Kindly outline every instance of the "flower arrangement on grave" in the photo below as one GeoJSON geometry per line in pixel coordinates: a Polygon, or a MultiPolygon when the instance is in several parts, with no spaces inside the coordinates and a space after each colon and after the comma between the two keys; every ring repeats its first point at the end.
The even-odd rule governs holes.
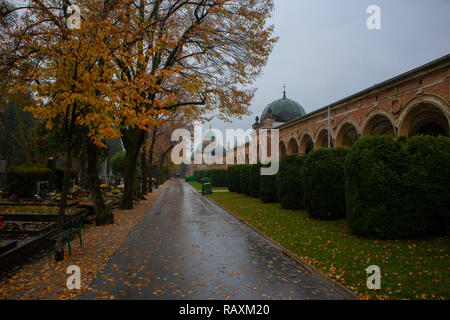
{"type": "Polygon", "coordinates": [[[102,184],[101,183],[100,188],[103,193],[106,193],[110,191],[112,189],[106,184],[102,184]]]}

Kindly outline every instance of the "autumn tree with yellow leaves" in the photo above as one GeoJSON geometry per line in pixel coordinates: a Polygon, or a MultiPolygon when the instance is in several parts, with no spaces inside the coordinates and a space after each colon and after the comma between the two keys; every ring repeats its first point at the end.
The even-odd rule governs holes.
{"type": "MultiPolygon", "coordinates": [[[[15,91],[33,90],[37,103],[27,109],[36,117],[46,121],[47,128],[57,127],[63,131],[65,139],[64,151],[66,169],[64,179],[62,196],[57,224],[60,235],[56,247],[56,260],[63,259],[62,235],[65,223],[64,219],[69,183],[69,174],[72,164],[72,145],[77,128],[84,128],[92,143],[103,147],[105,139],[121,136],[117,123],[116,99],[114,93],[113,79],[115,75],[112,62],[113,48],[120,46],[119,37],[115,37],[116,29],[112,23],[113,19],[120,19],[120,13],[117,6],[100,1],[84,1],[83,27],[79,29],[68,29],[66,22],[68,17],[66,9],[69,3],[53,0],[45,1],[35,0],[22,7],[7,6],[2,8],[2,65],[0,71],[1,80],[15,91]],[[4,18],[16,14],[14,24],[6,23],[4,18]]],[[[102,211],[103,217],[96,217],[107,221],[112,219],[108,211],[102,211]]]]}
{"type": "MultiPolygon", "coordinates": [[[[15,91],[33,90],[37,103],[28,109],[37,117],[45,120],[48,128],[56,125],[65,133],[66,172],[58,221],[59,230],[63,231],[72,156],[71,148],[76,130],[81,127],[95,146],[102,147],[107,139],[121,137],[126,150],[125,190],[121,205],[123,209],[131,208],[136,193],[135,186],[137,160],[145,144],[150,129],[159,127],[173,115],[182,112],[186,121],[205,119],[214,113],[223,119],[245,115],[255,90],[250,86],[261,72],[274,45],[273,28],[266,23],[273,9],[272,0],[196,0],[192,1],[174,0],[79,0],[75,2],[64,0],[32,0],[24,6],[14,6],[12,1],[2,0],[0,25],[1,59],[0,74],[2,86],[15,91]],[[70,17],[67,7],[76,3],[82,11],[80,29],[70,29],[66,23],[70,17]]],[[[57,242],[57,259],[63,259],[62,241],[57,242]]]]}
{"type": "Polygon", "coordinates": [[[130,111],[122,121],[121,131],[126,153],[125,191],[120,208],[129,209],[133,204],[133,183],[136,173],[136,164],[141,148],[145,143],[148,128],[160,125],[159,116],[179,112],[182,108],[188,119],[201,120],[214,112],[223,119],[246,114],[255,90],[248,87],[254,82],[264,66],[276,40],[273,36],[273,27],[266,24],[273,8],[272,0],[246,0],[238,1],[216,0],[181,1],[168,0],[150,1],[140,0],[135,3],[136,9],[133,15],[129,15],[126,24],[136,31],[136,41],[130,41],[134,44],[123,48],[120,57],[116,58],[117,67],[123,72],[120,80],[125,88],[121,107],[130,111]]]}

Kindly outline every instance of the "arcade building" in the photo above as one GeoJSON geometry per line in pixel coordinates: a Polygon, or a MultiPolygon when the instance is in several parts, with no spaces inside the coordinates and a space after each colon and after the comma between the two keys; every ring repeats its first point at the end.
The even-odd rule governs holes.
{"type": "MultiPolygon", "coordinates": [[[[352,146],[357,140],[367,136],[376,135],[405,136],[409,137],[420,134],[436,136],[441,135],[449,137],[450,131],[450,54],[354,94],[308,114],[299,103],[288,98],[285,91],[282,98],[271,103],[265,108],[260,118],[256,118],[253,129],[278,129],[280,137],[278,148],[281,157],[288,154],[307,154],[317,148],[352,146]]],[[[249,143],[226,151],[226,153],[235,152],[237,155],[236,149],[245,148],[246,162],[248,163],[249,143]]],[[[209,168],[223,168],[227,165],[215,165],[211,166],[194,166],[193,170],[209,168]]]]}

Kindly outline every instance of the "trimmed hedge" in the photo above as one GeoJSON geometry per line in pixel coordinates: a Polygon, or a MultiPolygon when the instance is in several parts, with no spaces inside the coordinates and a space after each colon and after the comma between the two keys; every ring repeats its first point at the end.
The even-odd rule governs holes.
{"type": "Polygon", "coordinates": [[[450,208],[450,139],[445,137],[417,136],[410,139],[402,138],[382,137],[368,137],[357,142],[346,159],[346,194],[348,222],[351,229],[359,235],[384,239],[414,238],[445,235],[449,233],[450,208]]]}
{"type": "Polygon", "coordinates": [[[345,158],[349,151],[349,148],[339,148],[337,149],[323,149],[313,150],[305,159],[302,178],[303,179],[304,203],[306,209],[312,218],[324,220],[333,220],[344,219],[346,215],[345,190],[345,177],[344,172],[345,158]]]}
{"type": "Polygon", "coordinates": [[[208,174],[212,180],[213,186],[216,187],[227,187],[227,170],[223,169],[213,169],[215,170],[210,170],[208,174]]]}
{"type": "Polygon", "coordinates": [[[234,170],[233,166],[229,166],[227,169],[227,180],[228,188],[230,192],[235,192],[235,185],[234,187],[232,176],[233,178],[233,170],[234,170]]]}
{"type": "MultiPolygon", "coordinates": [[[[51,181],[53,177],[55,180],[57,190],[62,191],[63,180],[65,169],[60,167],[56,168],[54,177],[52,171],[44,165],[38,165],[31,165],[15,166],[8,168],[7,172],[6,183],[7,190],[12,194],[16,194],[20,197],[32,197],[36,191],[38,181],[51,181]]],[[[71,170],[71,179],[77,178],[77,173],[75,170],[71,170]]]]}
{"type": "Polygon", "coordinates": [[[207,177],[212,179],[212,183],[214,187],[226,187],[228,186],[227,179],[227,170],[223,169],[214,169],[212,170],[198,170],[194,171],[194,175],[195,179],[197,182],[201,182],[202,179],[207,177]]]}
{"type": "Polygon", "coordinates": [[[241,167],[240,174],[240,188],[242,192],[243,193],[249,196],[250,194],[250,183],[249,185],[250,178],[250,174],[251,166],[249,165],[244,165],[241,167]]]}
{"type": "Polygon", "coordinates": [[[241,169],[243,165],[236,165],[228,167],[228,183],[230,192],[244,193],[241,190],[241,169]]]}
{"type": "Polygon", "coordinates": [[[305,157],[295,154],[293,155],[288,155],[282,158],[280,162],[280,167],[278,175],[277,174],[276,185],[278,199],[283,208],[289,210],[298,210],[304,208],[303,201],[303,195],[302,174],[305,157]]]}
{"type": "Polygon", "coordinates": [[[36,185],[38,181],[49,181],[52,175],[52,171],[46,167],[30,166],[25,165],[23,166],[16,166],[8,168],[7,172],[6,181],[6,187],[9,193],[18,195],[20,197],[32,197],[36,191],[36,185]]]}
{"type": "Polygon", "coordinates": [[[201,178],[202,179],[208,176],[205,174],[207,173],[206,170],[196,170],[195,172],[194,170],[194,175],[197,182],[201,182],[201,178]]]}
{"type": "Polygon", "coordinates": [[[260,194],[260,189],[261,169],[261,164],[256,164],[254,165],[250,165],[249,187],[249,192],[251,197],[258,198],[259,198],[260,194]]]}
{"type": "MultiPolygon", "coordinates": [[[[260,198],[263,203],[271,203],[276,202],[278,201],[277,197],[276,180],[277,175],[261,175],[260,178],[260,198]]],[[[269,166],[265,166],[263,167],[267,167],[269,166]]]]}

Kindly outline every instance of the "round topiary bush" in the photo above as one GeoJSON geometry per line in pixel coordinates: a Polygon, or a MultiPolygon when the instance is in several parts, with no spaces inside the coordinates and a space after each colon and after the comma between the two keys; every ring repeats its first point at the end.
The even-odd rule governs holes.
{"type": "Polygon", "coordinates": [[[317,219],[328,220],[333,220],[344,219],[346,215],[345,196],[345,181],[344,170],[345,158],[348,152],[348,148],[339,148],[335,149],[319,149],[312,152],[306,157],[304,162],[302,179],[303,181],[304,205],[310,216],[317,219]]]}
{"type": "Polygon", "coordinates": [[[304,208],[303,201],[303,193],[302,176],[304,157],[296,154],[283,157],[280,162],[280,166],[276,181],[276,187],[279,201],[283,208],[289,210],[298,210],[304,208]]]}
{"type": "Polygon", "coordinates": [[[249,185],[251,166],[249,165],[243,165],[242,167],[241,165],[240,178],[240,184],[242,193],[247,194],[245,195],[250,195],[250,190],[249,185]]]}
{"type": "Polygon", "coordinates": [[[413,238],[444,235],[449,233],[450,205],[450,139],[445,137],[417,136],[410,139],[403,138],[397,139],[390,137],[369,137],[357,142],[348,156],[346,163],[346,190],[347,214],[350,228],[356,233],[363,236],[390,239],[413,238]]]}
{"type": "Polygon", "coordinates": [[[261,170],[261,166],[260,164],[250,165],[249,189],[250,195],[251,196],[255,198],[259,198],[260,194],[260,184],[261,170]]]}
{"type": "Polygon", "coordinates": [[[260,175],[260,198],[263,203],[270,203],[277,202],[276,178],[276,175],[260,175]]]}

